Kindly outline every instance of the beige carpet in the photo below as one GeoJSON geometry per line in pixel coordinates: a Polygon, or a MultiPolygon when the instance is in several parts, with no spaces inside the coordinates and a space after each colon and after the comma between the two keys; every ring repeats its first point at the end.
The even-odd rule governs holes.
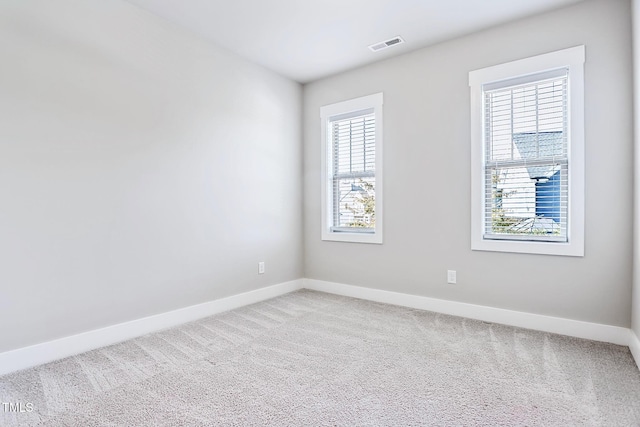
{"type": "Polygon", "coordinates": [[[34,411],[21,413],[0,411],[0,426],[203,426],[218,425],[257,426],[419,426],[640,426],[640,373],[626,347],[593,342],[304,290],[236,310],[0,378],[0,402],[32,403],[34,411]]]}

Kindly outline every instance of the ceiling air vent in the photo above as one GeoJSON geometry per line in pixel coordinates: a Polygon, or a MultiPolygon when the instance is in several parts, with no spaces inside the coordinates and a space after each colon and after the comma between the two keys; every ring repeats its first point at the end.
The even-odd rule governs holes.
{"type": "Polygon", "coordinates": [[[401,36],[397,36],[393,38],[385,41],[379,42],[369,46],[370,50],[375,52],[376,51],[382,50],[405,42],[404,41],[401,36]]]}

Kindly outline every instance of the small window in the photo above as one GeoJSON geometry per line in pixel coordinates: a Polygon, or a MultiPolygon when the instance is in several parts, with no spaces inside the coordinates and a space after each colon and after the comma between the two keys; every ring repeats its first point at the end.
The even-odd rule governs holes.
{"type": "Polygon", "coordinates": [[[473,167],[472,220],[472,249],[578,256],[583,256],[584,202],[583,72],[584,47],[582,46],[471,72],[470,83],[472,94],[472,163],[473,167]]]}
{"type": "Polygon", "coordinates": [[[321,107],[322,131],[322,174],[322,240],[328,240],[367,243],[382,243],[382,93],[321,107]]]}

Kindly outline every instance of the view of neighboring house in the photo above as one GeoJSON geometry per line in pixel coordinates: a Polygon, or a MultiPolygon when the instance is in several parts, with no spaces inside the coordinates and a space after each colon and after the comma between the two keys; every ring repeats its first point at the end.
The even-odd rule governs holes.
{"type": "MultiPolygon", "coordinates": [[[[499,211],[506,218],[512,220],[507,228],[503,228],[502,232],[519,234],[532,232],[536,234],[556,234],[560,232],[560,227],[562,212],[566,212],[567,200],[561,197],[562,181],[562,176],[566,174],[566,169],[559,163],[500,169],[494,181],[495,188],[493,195],[494,201],[492,209],[499,211]]],[[[513,135],[514,150],[518,153],[513,157],[528,160],[547,159],[562,155],[562,149],[563,131],[537,133],[533,132],[517,133],[513,135]]],[[[566,176],[564,180],[566,187],[566,176]]]]}

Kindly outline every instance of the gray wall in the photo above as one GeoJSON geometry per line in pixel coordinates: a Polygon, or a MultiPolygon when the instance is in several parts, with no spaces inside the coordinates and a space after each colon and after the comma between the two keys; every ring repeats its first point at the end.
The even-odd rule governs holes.
{"type": "Polygon", "coordinates": [[[0,266],[0,352],[231,295],[302,277],[302,149],[300,145],[301,86],[245,61],[124,2],[92,0],[11,0],[0,3],[0,266]],[[267,274],[257,276],[257,261],[266,261],[267,274]]]}
{"type": "Polygon", "coordinates": [[[632,222],[632,99],[630,2],[617,0],[591,1],[487,30],[309,84],[304,87],[305,249],[305,277],[419,295],[626,327],[631,322],[632,222]],[[470,127],[468,71],[581,44],[586,45],[586,207],[585,254],[583,258],[470,251],[470,127]],[[320,133],[319,110],[322,105],[384,91],[384,184],[385,234],[382,246],[320,241],[320,133]],[[457,269],[459,285],[446,285],[446,269],[457,269]]]}
{"type": "Polygon", "coordinates": [[[634,138],[635,158],[634,201],[635,205],[634,214],[634,235],[633,268],[634,272],[633,277],[632,310],[632,328],[635,333],[636,337],[640,338],[640,263],[638,260],[640,257],[640,0],[633,0],[633,51],[634,73],[634,138]]]}

